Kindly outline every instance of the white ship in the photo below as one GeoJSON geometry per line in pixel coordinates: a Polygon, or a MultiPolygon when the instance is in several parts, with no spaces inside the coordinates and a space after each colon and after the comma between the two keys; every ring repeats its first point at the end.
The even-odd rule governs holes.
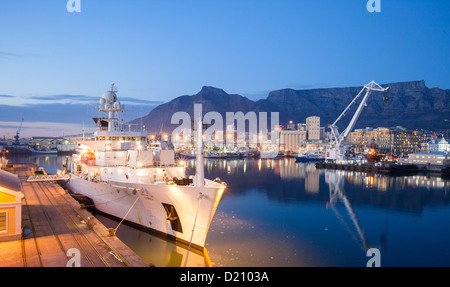
{"type": "Polygon", "coordinates": [[[113,85],[111,91],[105,92],[100,100],[99,112],[103,113],[103,117],[94,119],[98,127],[95,133],[95,140],[78,142],[78,152],[63,164],[63,169],[70,174],[71,178],[66,187],[72,192],[82,194],[92,200],[97,210],[132,223],[168,236],[198,249],[203,249],[210,224],[224,191],[226,184],[217,179],[213,181],[204,178],[204,168],[201,138],[201,120],[198,121],[197,130],[197,158],[195,175],[188,176],[183,161],[176,162],[174,150],[163,150],[157,143],[147,141],[147,132],[140,132],[122,131],[122,121],[121,117],[124,107],[117,100],[116,92],[113,85]]]}
{"type": "Polygon", "coordinates": [[[279,153],[279,150],[277,149],[263,149],[261,150],[260,151],[260,158],[263,159],[273,159],[277,157],[279,153]]]}

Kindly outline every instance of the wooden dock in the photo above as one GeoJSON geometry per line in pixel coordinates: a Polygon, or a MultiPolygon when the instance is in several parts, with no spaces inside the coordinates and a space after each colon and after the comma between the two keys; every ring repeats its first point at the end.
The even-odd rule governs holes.
{"type": "Polygon", "coordinates": [[[18,175],[20,180],[24,197],[22,201],[22,226],[23,234],[21,240],[5,242],[0,242],[0,267],[58,267],[75,266],[77,260],[80,267],[145,267],[149,266],[127,246],[115,236],[109,236],[107,228],[88,211],[80,208],[80,204],[75,200],[61,187],[53,182],[27,182],[28,177],[34,174],[29,170],[35,166],[26,164],[14,165],[14,173],[18,175]]]}

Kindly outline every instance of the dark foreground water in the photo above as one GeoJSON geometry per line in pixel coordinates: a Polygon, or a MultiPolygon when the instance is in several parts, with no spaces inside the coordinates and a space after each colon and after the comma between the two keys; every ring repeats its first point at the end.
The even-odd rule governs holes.
{"type": "MultiPolygon", "coordinates": [[[[206,177],[212,179],[218,177],[227,182],[228,186],[210,228],[207,240],[207,249],[214,266],[365,266],[370,258],[365,254],[368,248],[380,249],[381,266],[450,266],[450,201],[449,192],[450,180],[432,175],[388,176],[333,170],[317,170],[313,163],[296,163],[294,159],[282,159],[270,160],[205,160],[206,177]]],[[[186,263],[187,247],[121,224],[117,236],[149,263],[159,266],[182,266],[186,263]]],[[[13,159],[18,162],[31,161],[45,168],[50,173],[55,173],[60,166],[63,156],[31,156],[13,159]]],[[[190,252],[186,266],[204,266],[204,258],[200,252],[190,252]]],[[[118,223],[107,218],[100,217],[101,222],[110,227],[116,227],[118,223]]],[[[194,161],[189,161],[189,171],[194,172],[194,161]]]]}

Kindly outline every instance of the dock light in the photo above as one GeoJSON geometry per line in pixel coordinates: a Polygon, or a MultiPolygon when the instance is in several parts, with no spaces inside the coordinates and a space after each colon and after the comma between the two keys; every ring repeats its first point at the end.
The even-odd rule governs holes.
{"type": "Polygon", "coordinates": [[[183,167],[185,164],[184,160],[179,160],[181,161],[178,161],[179,166],[183,167]]]}

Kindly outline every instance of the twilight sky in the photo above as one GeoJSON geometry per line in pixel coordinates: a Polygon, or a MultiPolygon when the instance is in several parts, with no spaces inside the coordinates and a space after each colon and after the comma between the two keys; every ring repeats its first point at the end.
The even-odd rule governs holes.
{"type": "Polygon", "coordinates": [[[355,86],[361,86],[375,79],[379,84],[424,79],[428,87],[450,88],[450,0],[381,0],[381,13],[369,13],[366,8],[367,0],[119,0],[102,1],[81,0],[81,13],[69,13],[66,8],[67,0],[1,0],[0,5],[0,136],[13,137],[22,118],[24,119],[22,136],[71,134],[81,132],[82,126],[93,128],[92,113],[85,104],[96,105],[102,93],[114,82],[119,90],[119,100],[134,110],[127,115],[128,119],[146,115],[151,108],[179,96],[196,94],[204,86],[212,86],[256,100],[267,96],[269,91],[286,88],[301,89],[355,86]]]}

